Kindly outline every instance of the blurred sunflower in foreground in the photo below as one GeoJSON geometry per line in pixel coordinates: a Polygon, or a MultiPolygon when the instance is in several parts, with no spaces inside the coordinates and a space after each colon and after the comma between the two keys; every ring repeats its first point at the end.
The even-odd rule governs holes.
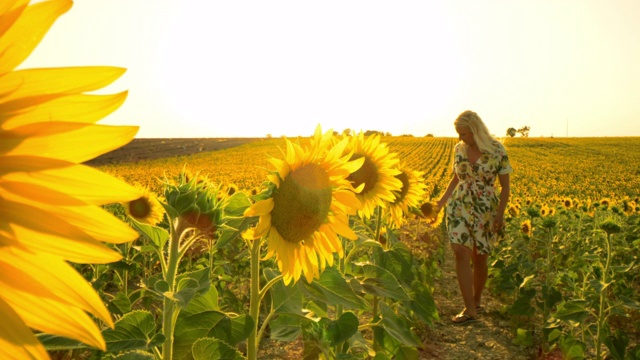
{"type": "Polygon", "coordinates": [[[71,7],[71,0],[45,1],[30,5],[28,0],[2,0],[0,7],[0,358],[48,358],[47,352],[34,335],[32,329],[77,340],[104,350],[106,346],[100,330],[88,312],[113,328],[111,316],[93,287],[67,263],[106,263],[119,260],[121,256],[101,243],[119,243],[136,240],[137,233],[103,209],[100,205],[136,199],[141,195],[134,187],[81,163],[126,144],[134,137],[139,128],[95,125],[97,121],[115,110],[125,100],[126,92],[113,95],[89,95],[84,93],[104,87],[119,77],[125,70],[112,67],[82,67],[15,70],[37,45],[57,18],[71,7]]]}
{"type": "Polygon", "coordinates": [[[267,195],[249,207],[244,213],[245,217],[260,216],[256,227],[248,230],[243,234],[244,238],[251,240],[266,237],[268,242],[268,258],[274,255],[285,284],[294,283],[303,275],[309,283],[320,276],[326,265],[333,266],[334,252],[343,257],[342,242],[338,235],[354,240],[358,237],[349,226],[348,215],[355,215],[360,204],[347,177],[362,165],[362,161],[348,161],[352,154],[343,152],[349,140],[345,139],[332,147],[332,130],[322,134],[320,126],[318,126],[309,146],[304,148],[285,138],[287,148],[284,160],[273,158],[268,160],[277,168],[269,177],[270,186],[267,195]]]}
{"type": "Polygon", "coordinates": [[[365,137],[362,132],[357,135],[352,137],[346,152],[352,154],[350,160],[355,160],[364,159],[363,165],[356,171],[348,176],[348,180],[352,183],[353,187],[360,190],[356,196],[362,204],[362,209],[357,212],[363,218],[370,218],[378,205],[386,209],[388,203],[393,203],[396,199],[395,193],[400,193],[403,185],[402,181],[396,177],[402,172],[394,167],[400,162],[395,153],[390,153],[386,143],[381,143],[380,135],[376,134],[365,137]]]}

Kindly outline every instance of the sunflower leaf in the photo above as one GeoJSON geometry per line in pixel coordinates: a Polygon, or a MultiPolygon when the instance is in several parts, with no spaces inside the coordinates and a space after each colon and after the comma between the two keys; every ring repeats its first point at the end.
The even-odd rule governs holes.
{"type": "Polygon", "coordinates": [[[239,351],[220,340],[211,338],[203,338],[198,340],[193,344],[192,353],[194,360],[217,360],[221,359],[236,360],[243,360],[244,358],[239,351]]]}
{"type": "Polygon", "coordinates": [[[128,313],[115,323],[115,329],[107,329],[102,332],[104,338],[109,352],[117,352],[129,350],[146,350],[161,345],[165,340],[165,336],[157,332],[154,316],[149,311],[133,311],[128,313]]]}
{"type": "Polygon", "coordinates": [[[110,359],[115,360],[153,360],[155,359],[154,355],[148,352],[140,351],[141,350],[137,350],[135,351],[131,351],[120,354],[110,359]]]}
{"type": "Polygon", "coordinates": [[[429,325],[432,325],[434,320],[439,320],[438,310],[433,298],[432,292],[420,281],[415,280],[412,285],[412,291],[411,309],[416,316],[422,321],[429,325]]]}
{"type": "Polygon", "coordinates": [[[254,323],[250,316],[246,315],[235,316],[218,311],[206,311],[198,313],[193,313],[186,315],[181,312],[176,323],[174,338],[174,358],[179,359],[188,356],[192,350],[191,346],[199,339],[205,337],[212,337],[233,345],[247,339],[253,328],[254,323]]]}
{"type": "Polygon", "coordinates": [[[180,308],[185,308],[194,297],[206,294],[210,287],[211,283],[209,278],[210,270],[209,268],[203,268],[203,269],[178,275],[177,280],[177,291],[172,294],[172,298],[177,301],[180,308]]]}
{"type": "Polygon", "coordinates": [[[412,326],[406,318],[398,315],[388,306],[383,302],[379,302],[382,318],[382,324],[381,328],[389,335],[403,344],[416,347],[422,346],[420,339],[410,330],[412,326]]]}
{"type": "Polygon", "coordinates": [[[169,233],[165,230],[159,227],[154,226],[138,222],[139,221],[132,220],[134,227],[141,233],[151,240],[151,244],[157,249],[163,249],[169,237],[169,233]]]}
{"type": "Polygon", "coordinates": [[[122,315],[127,313],[131,311],[131,302],[128,296],[124,292],[119,292],[107,305],[109,311],[113,314],[122,315]]]}
{"type": "Polygon", "coordinates": [[[387,270],[379,266],[368,264],[361,266],[364,273],[364,279],[362,280],[362,284],[364,291],[372,295],[380,296],[398,300],[410,300],[410,298],[395,276],[387,270]]]}
{"type": "MultiPolygon", "coordinates": [[[[273,308],[276,313],[288,313],[292,314],[303,315],[302,308],[302,294],[299,287],[295,286],[290,287],[284,285],[283,281],[279,281],[273,285],[270,291],[273,301],[273,308]]],[[[266,268],[264,272],[265,277],[269,282],[277,276],[276,270],[266,268]]]]}
{"type": "Polygon", "coordinates": [[[301,289],[310,297],[327,304],[338,305],[342,305],[348,309],[362,309],[366,308],[366,304],[354,291],[339,271],[333,267],[329,267],[324,270],[319,279],[309,284],[305,281],[301,281],[301,289]]]}
{"type": "Polygon", "coordinates": [[[352,312],[344,312],[338,320],[332,321],[329,324],[327,328],[327,333],[331,341],[331,345],[334,346],[342,342],[346,341],[358,331],[359,321],[357,316],[352,312]]]}
{"type": "Polygon", "coordinates": [[[79,341],[56,335],[48,334],[44,333],[35,334],[41,344],[49,351],[64,350],[68,350],[88,348],[90,347],[79,341]]]}

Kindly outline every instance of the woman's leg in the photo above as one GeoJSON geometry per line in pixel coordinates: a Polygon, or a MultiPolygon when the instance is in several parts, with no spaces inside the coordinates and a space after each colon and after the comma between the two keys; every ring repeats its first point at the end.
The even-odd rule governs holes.
{"type": "Polygon", "coordinates": [[[464,245],[458,244],[452,244],[452,248],[455,255],[457,277],[464,302],[465,308],[462,313],[474,318],[477,316],[474,298],[474,277],[471,263],[472,251],[464,245]]]}
{"type": "Polygon", "coordinates": [[[478,253],[477,249],[475,246],[472,253],[473,261],[473,291],[474,307],[480,306],[481,302],[482,293],[486,283],[488,275],[488,254],[484,254],[478,253]]]}

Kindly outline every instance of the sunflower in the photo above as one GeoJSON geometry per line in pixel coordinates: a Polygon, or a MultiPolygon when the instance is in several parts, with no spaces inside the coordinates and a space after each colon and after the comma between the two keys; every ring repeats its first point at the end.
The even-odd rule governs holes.
{"type": "Polygon", "coordinates": [[[548,205],[547,204],[543,204],[540,209],[539,211],[540,211],[541,216],[548,216],[550,212],[550,209],[548,205]]]}
{"type": "Polygon", "coordinates": [[[156,195],[149,189],[141,186],[136,186],[142,194],[138,199],[123,203],[125,209],[125,213],[132,218],[140,222],[152,225],[155,225],[162,221],[164,216],[164,210],[162,206],[159,202],[156,195]]]}
{"type": "Polygon", "coordinates": [[[303,148],[285,138],[287,148],[284,160],[273,158],[269,160],[276,168],[275,172],[268,176],[272,190],[267,198],[257,201],[244,212],[245,217],[260,216],[257,225],[242,234],[245,239],[257,239],[266,236],[268,243],[267,258],[275,256],[278,267],[282,273],[285,284],[295,283],[303,273],[308,283],[312,282],[314,277],[318,278],[326,265],[332,266],[334,253],[343,256],[342,244],[338,234],[354,241],[358,236],[349,228],[348,215],[355,215],[360,204],[347,177],[361,166],[363,161],[349,161],[351,153],[343,153],[348,141],[346,138],[332,147],[332,131],[323,134],[318,125],[309,147],[303,148]]]}
{"type": "Polygon", "coordinates": [[[401,174],[401,171],[395,168],[399,161],[394,153],[390,153],[386,144],[380,142],[380,134],[375,134],[365,137],[362,132],[355,136],[351,137],[349,147],[345,150],[352,154],[350,160],[364,159],[363,165],[356,171],[349,175],[348,179],[358,191],[356,196],[362,204],[362,209],[358,210],[358,215],[364,218],[370,218],[377,206],[386,208],[388,203],[393,203],[396,199],[395,193],[400,193],[403,185],[401,180],[395,177],[401,174]]]}
{"type": "Polygon", "coordinates": [[[571,209],[573,207],[574,203],[572,199],[567,197],[562,200],[563,204],[566,209],[571,209]]]}
{"type": "Polygon", "coordinates": [[[430,201],[431,202],[426,202],[421,205],[420,209],[422,214],[427,221],[430,226],[437,227],[441,223],[444,215],[444,213],[438,206],[436,202],[430,201]]]}
{"type": "Polygon", "coordinates": [[[521,222],[520,228],[521,232],[526,235],[529,236],[531,236],[533,228],[532,230],[531,220],[525,220],[521,222]]]}
{"type": "Polygon", "coordinates": [[[108,67],[47,68],[15,70],[37,45],[57,18],[71,8],[71,0],[44,1],[29,6],[29,0],[4,0],[0,6],[0,132],[0,316],[0,358],[48,358],[46,351],[33,334],[32,329],[73,339],[104,350],[106,346],[100,330],[89,313],[113,328],[112,318],[98,295],[91,286],[69,263],[106,263],[119,260],[121,256],[101,242],[120,243],[136,240],[138,234],[100,206],[108,204],[133,200],[140,197],[139,191],[124,182],[81,163],[128,143],[138,131],[137,127],[102,126],[95,123],[119,107],[126,97],[126,92],[113,95],[90,95],[84,93],[102,88],[115,80],[123,73],[124,69],[108,67]]]}
{"type": "Polygon", "coordinates": [[[519,215],[520,213],[520,207],[518,203],[514,203],[516,204],[510,204],[510,205],[507,212],[511,217],[515,217],[519,215]]]}
{"type": "Polygon", "coordinates": [[[401,166],[401,173],[395,176],[402,182],[402,188],[395,195],[395,200],[390,204],[389,211],[392,221],[390,225],[396,228],[400,228],[404,220],[404,214],[408,214],[411,208],[413,208],[417,206],[426,192],[426,186],[423,180],[424,172],[414,171],[404,166],[401,166]]]}

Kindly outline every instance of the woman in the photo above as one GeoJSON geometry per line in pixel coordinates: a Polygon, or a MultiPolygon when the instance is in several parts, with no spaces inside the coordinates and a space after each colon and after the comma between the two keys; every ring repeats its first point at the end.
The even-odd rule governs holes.
{"type": "Polygon", "coordinates": [[[444,194],[437,203],[439,210],[446,204],[446,221],[448,234],[455,256],[457,276],[465,307],[461,312],[452,318],[452,322],[458,324],[476,320],[481,307],[481,298],[488,274],[487,260],[490,253],[493,240],[502,229],[505,209],[509,196],[509,174],[512,170],[504,146],[491,136],[486,126],[478,115],[472,111],[465,111],[453,122],[460,141],[455,148],[454,153],[453,176],[444,194]],[[501,189],[498,197],[495,186],[497,176],[501,189]]]}

